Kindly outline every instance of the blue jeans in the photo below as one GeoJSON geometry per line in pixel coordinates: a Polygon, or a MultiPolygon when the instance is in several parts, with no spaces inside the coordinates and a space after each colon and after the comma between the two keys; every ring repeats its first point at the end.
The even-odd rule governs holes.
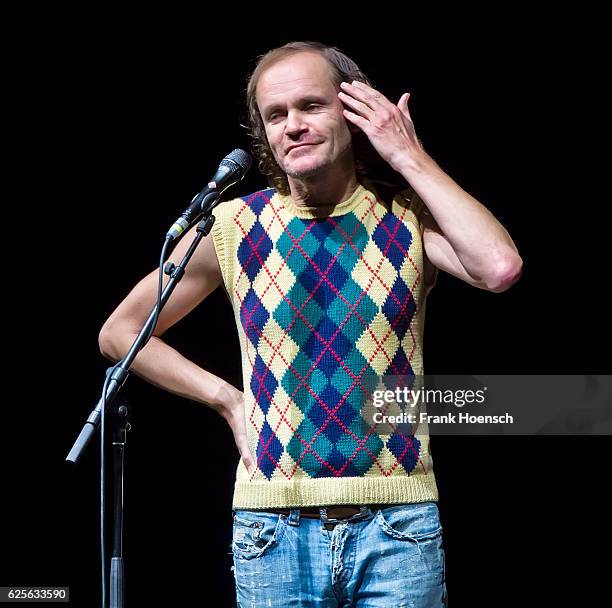
{"type": "Polygon", "coordinates": [[[396,505],[374,511],[367,507],[349,519],[326,527],[322,519],[300,517],[300,509],[291,509],[289,515],[260,511],[234,510],[232,549],[238,608],[282,607],[321,608],[384,608],[408,606],[419,608],[446,606],[445,560],[438,507],[436,501],[396,505]]]}

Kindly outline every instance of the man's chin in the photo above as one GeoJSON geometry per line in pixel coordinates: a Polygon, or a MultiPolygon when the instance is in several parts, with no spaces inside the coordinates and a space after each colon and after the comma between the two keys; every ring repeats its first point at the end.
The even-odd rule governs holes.
{"type": "Polygon", "coordinates": [[[313,176],[325,168],[325,163],[320,161],[310,161],[312,162],[294,163],[285,168],[285,172],[288,176],[299,179],[313,176]]]}

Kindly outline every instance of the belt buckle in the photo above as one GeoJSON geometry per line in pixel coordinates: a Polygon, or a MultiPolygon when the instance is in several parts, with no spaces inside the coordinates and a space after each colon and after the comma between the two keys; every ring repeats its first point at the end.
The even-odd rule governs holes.
{"type": "MultiPolygon", "coordinates": [[[[367,514],[368,508],[367,506],[361,505],[359,510],[352,514],[344,517],[329,517],[328,514],[328,507],[322,507],[320,510],[320,518],[323,523],[323,527],[328,530],[332,529],[339,523],[348,522],[355,519],[360,518],[367,514]]],[[[330,507],[329,510],[333,512],[334,507],[330,507]]]]}

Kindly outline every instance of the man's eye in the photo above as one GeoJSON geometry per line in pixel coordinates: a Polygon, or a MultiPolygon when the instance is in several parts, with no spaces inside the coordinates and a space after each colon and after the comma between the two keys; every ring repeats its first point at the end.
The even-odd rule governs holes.
{"type": "Polygon", "coordinates": [[[308,110],[315,109],[319,107],[319,104],[314,104],[308,104],[308,107],[307,105],[306,110],[308,110]]]}

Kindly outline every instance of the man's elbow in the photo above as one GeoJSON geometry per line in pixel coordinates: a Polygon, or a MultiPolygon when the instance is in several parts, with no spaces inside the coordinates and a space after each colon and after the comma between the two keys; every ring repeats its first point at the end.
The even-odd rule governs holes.
{"type": "Polygon", "coordinates": [[[98,343],[101,354],[112,361],[118,361],[121,357],[116,340],[116,331],[114,331],[112,323],[109,320],[104,324],[99,333],[98,339],[98,343]]]}
{"type": "Polygon", "coordinates": [[[496,293],[500,293],[507,290],[519,280],[522,274],[523,262],[518,253],[512,252],[512,254],[508,254],[503,260],[498,263],[487,281],[486,286],[486,290],[496,293]]]}

